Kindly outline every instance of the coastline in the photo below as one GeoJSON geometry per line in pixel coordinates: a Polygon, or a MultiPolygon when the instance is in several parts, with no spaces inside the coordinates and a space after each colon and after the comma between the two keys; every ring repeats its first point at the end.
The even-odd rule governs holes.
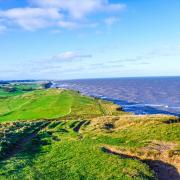
{"type": "Polygon", "coordinates": [[[139,115],[148,114],[159,114],[174,115],[180,117],[180,104],[179,100],[180,96],[178,89],[180,88],[180,77],[150,77],[148,78],[115,78],[79,80],[52,81],[53,85],[52,87],[56,88],[56,87],[74,90],[79,91],[86,95],[95,97],[110,101],[123,107],[126,112],[131,112],[135,114],[141,114],[139,115]]]}
{"type": "MultiPolygon", "coordinates": [[[[71,88],[65,88],[58,87],[56,88],[70,90],[78,92],[83,95],[88,96],[94,98],[98,98],[107,101],[111,102],[121,107],[125,112],[129,113],[133,113],[135,115],[160,115],[158,114],[180,117],[180,115],[179,113],[175,113],[159,109],[155,108],[156,107],[158,107],[158,105],[151,106],[147,104],[141,104],[133,102],[130,102],[118,99],[115,99],[103,96],[102,95],[98,96],[93,95],[81,92],[81,91],[71,88]]],[[[52,88],[54,88],[53,86],[52,88]]]]}
{"type": "Polygon", "coordinates": [[[122,107],[122,109],[126,112],[132,113],[136,115],[153,115],[160,114],[167,115],[171,115],[175,116],[180,117],[180,114],[176,113],[174,113],[163,110],[158,109],[152,106],[151,106],[144,104],[140,104],[132,102],[125,101],[117,99],[110,98],[106,97],[94,96],[90,96],[93,97],[100,98],[100,99],[112,102],[122,107]]]}

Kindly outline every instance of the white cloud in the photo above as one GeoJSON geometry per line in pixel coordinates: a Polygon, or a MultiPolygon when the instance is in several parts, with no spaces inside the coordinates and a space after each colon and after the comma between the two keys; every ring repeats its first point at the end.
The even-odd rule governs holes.
{"type": "Polygon", "coordinates": [[[60,61],[65,60],[72,60],[86,58],[90,58],[93,56],[89,54],[81,54],[76,52],[68,51],[66,52],[64,52],[52,57],[52,58],[49,59],[56,60],[62,60],[60,61]]]}
{"type": "MultiPolygon", "coordinates": [[[[76,28],[90,28],[96,24],[96,25],[100,22],[95,22],[89,18],[89,15],[94,15],[100,12],[104,16],[111,14],[115,12],[119,13],[126,8],[126,5],[119,3],[111,3],[107,0],[29,0],[29,6],[25,7],[20,7],[9,9],[4,10],[0,10],[0,20],[3,21],[3,27],[11,27],[15,25],[27,30],[35,30],[40,28],[53,27],[59,27],[71,29],[76,28]]],[[[106,23],[111,24],[115,23],[115,18],[106,19],[106,23]]]]}
{"type": "Polygon", "coordinates": [[[59,13],[57,9],[51,8],[46,9],[40,8],[32,8],[28,7],[26,8],[17,8],[11,9],[4,11],[0,11],[0,17],[4,19],[6,19],[20,26],[25,29],[30,30],[36,29],[49,26],[52,22],[62,17],[61,16],[59,13]]]}
{"type": "Polygon", "coordinates": [[[78,73],[81,69],[82,70],[80,61],[85,60],[92,58],[92,55],[87,53],[83,53],[72,51],[65,51],[53,56],[45,58],[43,58],[40,60],[29,61],[29,62],[19,65],[19,67],[18,71],[22,73],[30,73],[31,76],[38,75],[38,78],[40,74],[45,75],[49,74],[47,73],[57,74],[62,74],[71,73],[77,71],[78,73]]]}
{"type": "Polygon", "coordinates": [[[30,1],[33,5],[37,5],[41,7],[48,7],[58,8],[64,11],[68,11],[67,12],[71,17],[75,19],[79,19],[83,18],[87,15],[93,12],[102,11],[110,11],[108,12],[116,11],[120,11],[127,7],[126,6],[126,5],[118,3],[114,4],[108,2],[108,0],[30,0],[30,1]]]}
{"type": "Polygon", "coordinates": [[[73,29],[88,28],[94,28],[98,27],[99,23],[95,22],[96,23],[84,23],[72,21],[64,21],[62,20],[60,21],[56,24],[60,27],[68,29],[73,29]]]}
{"type": "Polygon", "coordinates": [[[111,26],[117,22],[118,20],[118,18],[114,17],[109,17],[104,20],[104,21],[106,25],[111,26]]]}
{"type": "Polygon", "coordinates": [[[115,4],[109,4],[107,3],[105,7],[104,5],[104,10],[112,12],[113,11],[121,11],[125,9],[126,7],[126,5],[124,4],[119,3],[115,4]]]}
{"type": "Polygon", "coordinates": [[[62,27],[62,28],[73,29],[78,27],[78,24],[74,22],[66,21],[60,21],[56,24],[58,24],[58,26],[62,27]]]}

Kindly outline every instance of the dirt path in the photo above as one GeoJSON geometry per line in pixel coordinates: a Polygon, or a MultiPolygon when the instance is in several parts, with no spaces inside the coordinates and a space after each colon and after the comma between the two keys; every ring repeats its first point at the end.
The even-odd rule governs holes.
{"type": "Polygon", "coordinates": [[[177,168],[172,165],[159,160],[143,159],[140,158],[136,156],[133,156],[125,154],[120,151],[116,150],[113,148],[101,147],[103,148],[101,148],[103,152],[119,156],[122,158],[126,158],[135,159],[147,164],[154,172],[158,180],[180,180],[180,176],[178,172],[177,168]]]}
{"type": "Polygon", "coordinates": [[[101,100],[98,100],[97,103],[99,107],[100,110],[104,116],[107,115],[108,115],[108,114],[104,108],[103,108],[101,104],[101,100]]]}

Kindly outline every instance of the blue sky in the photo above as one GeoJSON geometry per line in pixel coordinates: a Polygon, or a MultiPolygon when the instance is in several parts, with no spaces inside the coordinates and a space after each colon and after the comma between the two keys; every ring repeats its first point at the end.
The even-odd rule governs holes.
{"type": "Polygon", "coordinates": [[[0,0],[0,79],[75,79],[84,78],[119,77],[150,76],[180,76],[180,0],[85,0],[4,0],[0,0]]]}

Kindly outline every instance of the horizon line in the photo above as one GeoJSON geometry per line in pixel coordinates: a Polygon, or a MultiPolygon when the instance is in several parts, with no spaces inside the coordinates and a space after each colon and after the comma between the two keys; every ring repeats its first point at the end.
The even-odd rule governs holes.
{"type": "Polygon", "coordinates": [[[91,80],[96,79],[119,79],[123,78],[121,79],[132,78],[180,78],[180,75],[173,75],[167,76],[165,75],[159,76],[153,75],[155,76],[129,76],[113,77],[105,77],[89,78],[84,78],[68,79],[13,79],[1,80],[0,78],[0,82],[16,81],[64,81],[79,80],[89,80],[93,79],[91,80]]]}

